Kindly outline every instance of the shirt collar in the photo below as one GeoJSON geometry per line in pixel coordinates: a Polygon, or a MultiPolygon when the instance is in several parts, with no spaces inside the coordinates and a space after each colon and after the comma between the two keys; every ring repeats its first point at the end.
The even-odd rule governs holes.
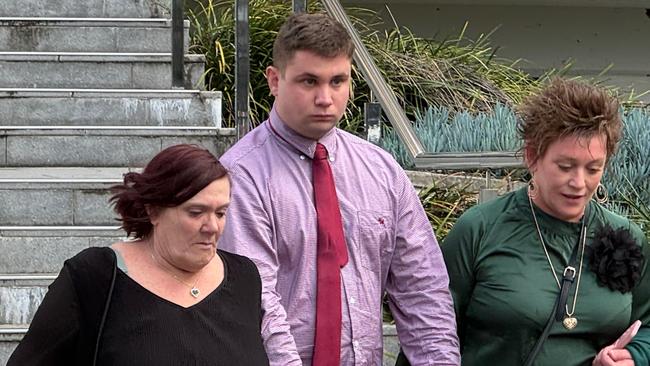
{"type": "Polygon", "coordinates": [[[317,142],[318,143],[322,143],[326,148],[331,161],[333,161],[336,155],[337,141],[336,136],[338,132],[336,127],[329,131],[317,141],[307,138],[302,136],[286,125],[286,123],[281,119],[274,106],[271,111],[268,122],[271,134],[277,138],[281,142],[279,143],[287,144],[295,150],[297,154],[302,154],[312,159],[314,155],[317,142]]]}

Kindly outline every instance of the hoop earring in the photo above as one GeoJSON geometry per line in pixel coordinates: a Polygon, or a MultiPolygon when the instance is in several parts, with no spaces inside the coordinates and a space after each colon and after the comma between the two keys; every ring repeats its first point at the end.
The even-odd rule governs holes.
{"type": "Polygon", "coordinates": [[[601,184],[603,183],[599,183],[596,189],[594,196],[595,200],[600,204],[604,204],[608,202],[608,190],[601,184]]]}
{"type": "Polygon", "coordinates": [[[530,198],[530,199],[534,199],[537,197],[538,193],[538,188],[537,188],[533,178],[531,178],[528,183],[527,189],[527,193],[530,198]]]}

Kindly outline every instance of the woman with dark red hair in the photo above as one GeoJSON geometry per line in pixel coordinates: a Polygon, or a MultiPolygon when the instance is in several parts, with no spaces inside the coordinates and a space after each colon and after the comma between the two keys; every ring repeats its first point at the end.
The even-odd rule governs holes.
{"type": "Polygon", "coordinates": [[[60,274],[50,287],[24,338],[8,362],[8,366],[22,365],[268,365],[261,337],[261,281],[256,267],[249,259],[217,249],[217,243],[225,224],[225,215],[230,199],[230,184],[226,170],[210,152],[194,145],[176,145],[163,150],[149,162],[142,173],[132,172],[125,174],[123,183],[113,187],[111,200],[126,233],[133,239],[102,248],[88,248],[65,262],[60,274]]]}

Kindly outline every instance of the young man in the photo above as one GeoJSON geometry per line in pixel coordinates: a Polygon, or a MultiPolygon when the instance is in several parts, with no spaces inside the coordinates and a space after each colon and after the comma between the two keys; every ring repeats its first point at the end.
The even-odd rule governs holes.
{"type": "Polygon", "coordinates": [[[454,314],[445,266],[431,227],[408,178],[392,157],[381,149],[334,127],[345,111],[350,92],[351,62],[354,46],[345,28],[324,14],[293,14],[279,31],[273,50],[273,65],[267,68],[266,75],[275,103],[268,119],[231,148],[220,160],[230,170],[233,188],[227,226],[219,244],[221,248],[248,256],[257,264],[263,283],[262,301],[264,313],[262,331],[271,365],[382,365],[382,294],[387,290],[403,350],[413,365],[459,365],[459,355],[454,314]]]}

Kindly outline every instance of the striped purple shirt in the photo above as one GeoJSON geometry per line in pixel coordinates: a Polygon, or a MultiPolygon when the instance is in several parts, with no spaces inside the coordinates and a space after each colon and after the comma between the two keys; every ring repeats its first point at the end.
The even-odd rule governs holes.
{"type": "MultiPolygon", "coordinates": [[[[328,150],[342,216],[350,262],[342,269],[342,315],[341,364],[346,365],[381,365],[383,356],[381,302],[385,290],[390,296],[399,338],[406,354],[413,365],[459,365],[460,361],[455,319],[444,262],[430,225],[409,179],[392,157],[380,148],[338,129],[334,129],[319,140],[328,150]]],[[[234,145],[220,160],[230,170],[233,187],[226,228],[219,242],[220,248],[250,257],[257,264],[263,283],[262,304],[264,312],[262,333],[271,365],[310,365],[314,339],[316,296],[316,215],[313,199],[311,167],[316,141],[304,138],[287,127],[273,109],[270,118],[234,145]]]]}

